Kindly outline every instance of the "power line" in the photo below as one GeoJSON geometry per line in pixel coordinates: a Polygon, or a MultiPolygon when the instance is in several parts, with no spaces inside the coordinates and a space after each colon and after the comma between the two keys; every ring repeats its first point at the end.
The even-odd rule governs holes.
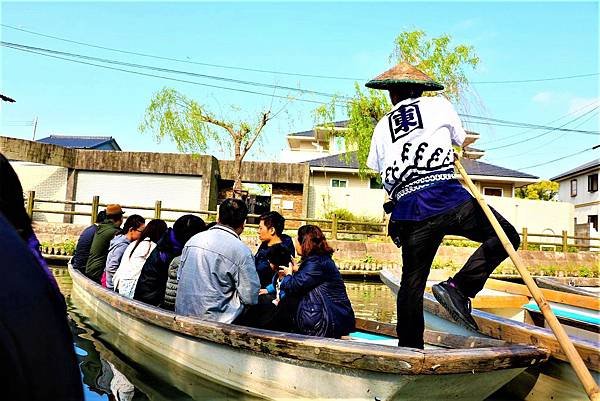
{"type": "Polygon", "coordinates": [[[565,156],[552,160],[546,162],[533,165],[524,167],[517,168],[520,170],[528,169],[545,165],[561,160],[577,155],[593,150],[600,148],[600,145],[595,145],[595,146],[565,156]]]}
{"type": "MultiPolygon", "coordinates": [[[[130,51],[68,39],[56,36],[33,31],[5,24],[0,24],[0,26],[18,31],[25,32],[30,34],[53,39],[61,41],[99,49],[112,51],[125,54],[129,54],[144,57],[204,66],[227,69],[254,72],[274,74],[278,75],[325,79],[359,81],[366,81],[370,78],[341,77],[339,76],[308,74],[244,67],[233,66],[187,60],[161,56],[146,53],[130,51]]],[[[556,77],[514,80],[480,81],[470,81],[469,84],[495,84],[522,83],[543,82],[591,77],[600,75],[597,71],[596,73],[582,74],[556,77]]]]}
{"type": "MultiPolygon", "coordinates": [[[[533,128],[529,128],[529,129],[522,131],[516,133],[511,135],[489,141],[483,143],[478,146],[487,146],[492,143],[501,142],[510,139],[514,137],[519,136],[534,130],[533,128]]],[[[572,111],[558,118],[547,123],[548,124],[552,124],[563,119],[564,118],[570,115],[575,114],[597,103],[597,100],[594,101],[582,107],[572,111]]],[[[584,124],[578,124],[575,128],[576,128],[584,124]]],[[[586,120],[586,122],[588,121],[590,120],[586,120]]]]}
{"type": "MultiPolygon", "coordinates": [[[[158,78],[179,82],[208,87],[233,91],[253,94],[265,96],[290,100],[290,97],[253,91],[244,89],[234,88],[201,83],[193,81],[179,79],[175,78],[129,70],[120,68],[107,66],[83,61],[75,60],[43,53],[30,50],[20,50],[28,53],[32,53],[48,57],[67,61],[112,70],[124,72],[136,75],[158,78]]],[[[305,99],[293,98],[293,100],[322,105],[327,103],[305,99]]]]}
{"type": "Polygon", "coordinates": [[[548,130],[546,129],[568,132],[573,132],[596,135],[600,134],[600,131],[579,130],[575,130],[571,129],[563,128],[566,124],[560,127],[556,127],[527,123],[517,122],[500,119],[491,118],[458,113],[460,117],[471,118],[482,121],[469,121],[467,122],[479,124],[494,125],[516,127],[521,127],[537,129],[541,129],[548,130]],[[498,123],[496,124],[491,124],[491,122],[498,123]]]}
{"type": "MultiPolygon", "coordinates": [[[[597,110],[600,106],[597,106],[592,109],[569,121],[564,124],[560,127],[550,129],[543,133],[530,138],[496,147],[485,149],[488,150],[493,150],[500,149],[521,144],[546,135],[552,132],[561,131],[563,127],[574,122],[583,117],[597,110]]],[[[571,132],[576,132],[576,130],[572,130],[571,132]]]]}
{"type": "MultiPolygon", "coordinates": [[[[142,69],[147,69],[169,73],[180,74],[209,79],[214,79],[229,82],[255,86],[262,86],[274,89],[281,89],[299,92],[302,94],[313,94],[333,98],[337,98],[337,96],[329,93],[275,85],[215,76],[184,71],[168,69],[159,67],[130,63],[107,59],[35,47],[7,42],[0,42],[1,45],[19,51],[31,53],[62,60],[130,73],[165,79],[180,82],[215,88],[273,97],[289,99],[289,97],[275,95],[259,92],[207,84],[203,84],[198,82],[178,79],[167,77],[160,75],[137,72],[120,68],[110,67],[92,63],[75,60],[72,58],[77,58],[96,61],[109,64],[113,64],[142,69]],[[62,55],[67,57],[61,57],[56,55],[62,55]]],[[[471,123],[500,126],[515,127],[525,127],[533,129],[555,130],[567,132],[575,132],[584,134],[599,135],[600,132],[592,131],[566,129],[561,127],[552,127],[477,116],[466,114],[460,114],[460,116],[470,118],[481,120],[482,121],[466,121],[471,123]]],[[[326,104],[328,103],[304,99],[295,99],[304,102],[319,104],[326,104]]],[[[336,104],[345,108],[347,103],[339,102],[336,104]]],[[[348,100],[348,97],[342,97],[343,100],[348,100]]]]}
{"type": "Polygon", "coordinates": [[[155,71],[192,76],[199,78],[211,79],[233,83],[269,88],[270,89],[280,89],[298,92],[305,94],[309,94],[329,97],[333,97],[333,94],[328,93],[278,85],[250,81],[197,73],[186,71],[176,70],[140,64],[131,63],[108,59],[54,50],[1,41],[0,43],[2,46],[22,51],[29,50],[63,56],[88,60],[105,63],[118,65],[142,69],[149,69],[155,71]]]}
{"type": "Polygon", "coordinates": [[[345,77],[322,75],[306,74],[290,72],[285,72],[272,70],[243,67],[232,66],[193,61],[154,55],[146,53],[136,52],[119,49],[98,45],[72,40],[55,36],[32,31],[4,24],[0,24],[0,26],[35,35],[54,39],[70,43],[106,50],[145,57],[191,64],[227,69],[282,75],[327,79],[361,81],[365,79],[359,78],[345,77]]]}
{"type": "Polygon", "coordinates": [[[496,84],[519,83],[523,83],[542,82],[551,81],[572,79],[590,77],[596,76],[600,75],[600,73],[591,73],[587,74],[583,74],[566,76],[546,78],[531,79],[515,80],[493,81],[477,81],[469,82],[472,84],[496,84]]]}

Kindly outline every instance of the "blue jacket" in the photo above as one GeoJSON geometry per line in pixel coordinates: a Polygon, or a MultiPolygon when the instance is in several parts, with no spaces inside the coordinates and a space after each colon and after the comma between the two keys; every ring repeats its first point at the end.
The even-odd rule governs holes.
{"type": "MultiPolygon", "coordinates": [[[[260,280],[261,288],[266,288],[272,281],[273,276],[273,272],[270,267],[269,263],[266,257],[267,253],[269,247],[265,241],[259,247],[255,256],[255,260],[256,270],[258,274],[260,280]]],[[[283,234],[280,237],[283,245],[288,248],[292,257],[295,257],[295,250],[293,242],[290,236],[283,234]]]]}
{"type": "Polygon", "coordinates": [[[88,259],[93,238],[97,230],[98,226],[94,224],[84,229],[79,238],[71,261],[73,268],[81,271],[85,271],[85,267],[88,259]]]}
{"type": "Polygon", "coordinates": [[[288,295],[295,296],[300,299],[296,315],[296,326],[300,333],[318,336],[336,338],[349,334],[355,328],[355,316],[340,273],[330,255],[315,255],[308,257],[302,261],[298,272],[292,275],[285,276],[279,287],[288,295]]]}

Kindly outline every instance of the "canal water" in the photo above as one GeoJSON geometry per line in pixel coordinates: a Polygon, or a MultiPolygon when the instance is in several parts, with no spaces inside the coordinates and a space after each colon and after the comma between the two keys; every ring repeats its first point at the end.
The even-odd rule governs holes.
{"type": "MultiPolygon", "coordinates": [[[[86,401],[97,400],[117,401],[150,400],[225,400],[256,399],[245,394],[234,391],[215,383],[193,376],[164,362],[159,363],[128,343],[126,338],[116,336],[110,333],[100,333],[86,323],[85,310],[71,300],[71,292],[72,282],[66,268],[57,267],[51,269],[67,301],[70,324],[83,382],[86,401]]],[[[395,297],[389,289],[381,283],[361,281],[346,281],[346,285],[356,316],[384,322],[395,322],[395,297]]]]}

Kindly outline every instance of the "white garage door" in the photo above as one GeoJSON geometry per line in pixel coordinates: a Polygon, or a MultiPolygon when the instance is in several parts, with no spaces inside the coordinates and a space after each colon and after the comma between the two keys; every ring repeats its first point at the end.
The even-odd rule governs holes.
{"type": "MultiPolygon", "coordinates": [[[[117,203],[123,205],[126,215],[139,214],[146,218],[152,218],[154,214],[154,205],[157,200],[162,201],[162,207],[195,210],[199,210],[201,201],[202,177],[194,176],[148,174],[112,172],[80,171],[77,177],[76,200],[80,202],[91,202],[94,195],[98,195],[101,203],[117,203]],[[145,206],[152,207],[152,210],[143,210],[127,207],[128,206],[145,206]]],[[[167,219],[175,219],[183,213],[163,212],[160,218],[167,219]]],[[[86,216],[75,216],[75,223],[88,224],[91,220],[86,216]]],[[[78,211],[89,212],[91,208],[84,206],[77,206],[78,211]]]]}

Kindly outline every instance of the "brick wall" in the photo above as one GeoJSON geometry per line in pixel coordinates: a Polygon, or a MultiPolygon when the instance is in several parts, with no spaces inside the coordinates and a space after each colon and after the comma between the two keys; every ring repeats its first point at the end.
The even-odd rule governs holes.
{"type": "MultiPolygon", "coordinates": [[[[303,186],[296,184],[273,184],[272,188],[271,203],[271,209],[278,212],[287,218],[303,218],[303,186]]],[[[286,221],[286,228],[296,228],[300,226],[301,222],[295,221],[286,221]]]]}

